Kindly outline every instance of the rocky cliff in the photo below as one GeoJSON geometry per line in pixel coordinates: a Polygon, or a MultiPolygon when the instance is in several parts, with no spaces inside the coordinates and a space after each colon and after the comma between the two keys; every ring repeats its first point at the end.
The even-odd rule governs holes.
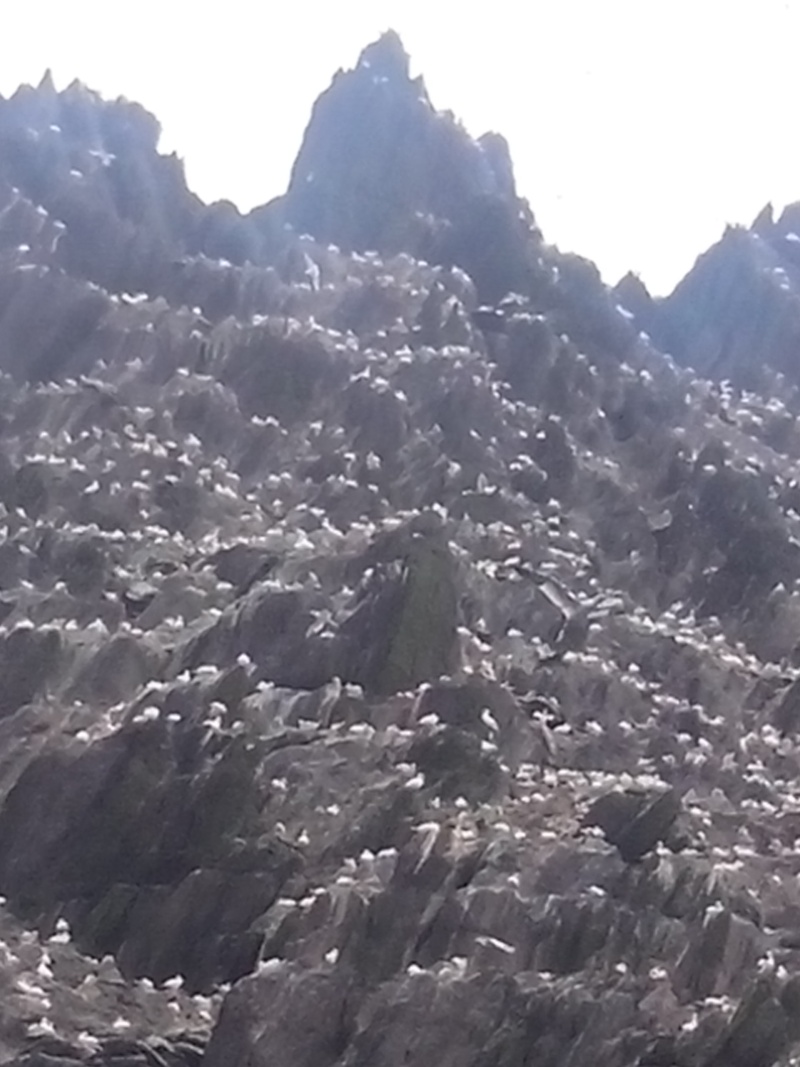
{"type": "Polygon", "coordinates": [[[435,111],[394,34],[372,44],[317,102],[286,196],[243,217],[230,204],[204,205],[187,190],[179,160],[159,155],[157,122],[135,104],[105,101],[79,84],[57,93],[49,79],[0,103],[0,922],[0,1062],[18,1066],[418,1067],[769,1067],[800,1063],[800,757],[800,507],[791,218],[729,233],[666,301],[654,302],[634,278],[609,291],[590,262],[547,245],[516,192],[505,143],[493,136],[474,143],[452,117],[435,111]]]}
{"type": "Polygon", "coordinates": [[[501,136],[490,133],[475,143],[452,116],[433,109],[422,78],[410,79],[408,58],[397,35],[390,32],[364,50],[354,70],[338,73],[329,90],[318,99],[293,170],[282,212],[294,229],[349,251],[371,249],[390,255],[402,251],[438,262],[457,263],[468,271],[486,298],[499,298],[512,288],[525,289],[535,250],[530,211],[517,197],[508,146],[501,136]]]}
{"type": "Polygon", "coordinates": [[[728,380],[736,387],[769,393],[773,390],[769,370],[781,372],[795,386],[800,380],[797,357],[800,346],[800,306],[797,301],[800,278],[800,218],[800,204],[788,206],[777,221],[770,204],[765,207],[750,229],[729,226],[721,240],[698,259],[697,263],[669,297],[655,302],[640,291],[635,295],[636,281],[625,279],[618,291],[663,350],[671,352],[680,362],[713,379],[728,380]]]}

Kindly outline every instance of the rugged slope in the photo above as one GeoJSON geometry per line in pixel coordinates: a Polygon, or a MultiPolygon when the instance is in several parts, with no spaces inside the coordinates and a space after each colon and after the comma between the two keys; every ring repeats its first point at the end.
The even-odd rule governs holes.
{"type": "Polygon", "coordinates": [[[281,210],[294,229],[349,250],[379,249],[388,254],[404,251],[438,262],[450,261],[465,267],[486,299],[498,299],[510,290],[525,288],[532,269],[532,217],[527,206],[517,198],[508,146],[500,135],[488,134],[475,143],[450,115],[434,111],[422,79],[410,79],[408,58],[397,35],[391,32],[364,50],[354,70],[337,73],[330,88],[316,102],[281,210]]]}
{"type": "Polygon", "coordinates": [[[797,385],[800,344],[800,234],[800,204],[789,205],[776,221],[770,204],[761,212],[751,228],[729,227],[719,242],[699,258],[694,267],[669,297],[655,302],[629,277],[617,288],[621,299],[664,350],[671,352],[682,364],[694,367],[699,374],[721,380],[728,380],[737,387],[772,393],[771,378],[761,372],[765,363],[797,385]]]}
{"type": "MultiPolygon", "coordinates": [[[[497,154],[433,111],[393,36],[367,49],[354,72],[339,75],[313,116],[287,197],[243,219],[226,207],[204,207],[186,190],[179,164],[157,156],[155,122],[132,104],[107,104],[78,85],[58,95],[48,82],[0,105],[0,343],[0,533],[0,889],[6,896],[2,980],[13,992],[1,1055],[10,1064],[392,1065],[769,1067],[790,1062],[800,1034],[798,792],[800,562],[796,398],[764,333],[760,395],[684,370],[633,323],[654,308],[606,291],[591,264],[544,245],[497,154]],[[382,125],[403,112],[422,199],[378,209],[388,162],[378,154],[364,178],[365,230],[302,236],[283,224],[362,226],[357,211],[336,212],[347,183],[331,116],[374,113],[382,125]],[[481,307],[469,262],[434,242],[425,261],[409,221],[422,215],[468,250],[470,203],[490,181],[489,198],[515,223],[504,239],[525,268],[498,307],[481,307]],[[422,179],[429,156],[457,144],[464,190],[422,179]],[[242,243],[227,257],[208,235],[218,219],[242,243]],[[13,147],[21,138],[35,147],[25,167],[13,147]],[[296,191],[309,171],[316,200],[296,191]]],[[[503,297],[508,278],[487,270],[481,291],[503,297]]]]}

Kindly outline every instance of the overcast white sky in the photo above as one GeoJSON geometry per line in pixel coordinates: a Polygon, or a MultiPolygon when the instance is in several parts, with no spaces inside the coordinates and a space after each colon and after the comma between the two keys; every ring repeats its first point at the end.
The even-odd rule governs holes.
{"type": "Polygon", "coordinates": [[[60,88],[76,76],[108,96],[127,95],[157,113],[163,128],[162,146],[184,157],[190,185],[205,199],[230,198],[244,210],[283,191],[313,102],[339,67],[353,66],[362,47],[390,25],[402,35],[416,73],[423,72],[435,107],[454,111],[474,136],[495,128],[509,139],[520,192],[529,200],[547,240],[594,259],[611,283],[629,268],[638,271],[655,292],[667,292],[729,221],[749,223],[768,199],[779,205],[800,198],[800,138],[797,133],[800,0],[481,0],[473,9],[461,0],[225,0],[202,9],[198,0],[1,0],[0,93],[7,95],[22,81],[37,81],[49,65],[60,88]]]}

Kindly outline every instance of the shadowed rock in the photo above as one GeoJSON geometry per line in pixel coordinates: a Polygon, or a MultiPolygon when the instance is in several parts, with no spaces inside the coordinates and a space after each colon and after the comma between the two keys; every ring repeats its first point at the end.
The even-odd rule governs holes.
{"type": "Polygon", "coordinates": [[[763,213],[751,231],[732,231],[664,302],[630,276],[610,291],[591,262],[545,245],[516,189],[506,143],[494,135],[474,141],[450,115],[435,112],[396,35],[385,34],[317,102],[286,195],[244,217],[229,203],[206,206],[187,189],[179,160],[158,153],[158,122],[135,103],[104,101],[78,84],[58,93],[49,77],[0,106],[0,893],[0,1062],[14,1065],[330,1067],[775,1067],[796,1060],[800,910],[797,899],[800,760],[795,744],[800,664],[800,393],[795,385],[800,208],[763,213]]]}
{"type": "Polygon", "coordinates": [[[643,793],[627,792],[611,793],[597,800],[584,817],[584,825],[601,827],[608,841],[617,847],[623,860],[630,863],[638,862],[660,842],[666,840],[681,810],[681,800],[676,791],[670,790],[654,797],[643,793]]]}
{"type": "Polygon", "coordinates": [[[510,290],[527,288],[530,212],[517,198],[508,148],[503,138],[494,133],[474,142],[451,115],[434,112],[422,79],[409,76],[409,60],[397,35],[391,30],[363,51],[354,70],[338,73],[331,86],[316,102],[282,207],[294,229],[348,249],[375,249],[387,254],[404,251],[440,262],[453,262],[467,270],[486,299],[497,299],[510,290]]]}

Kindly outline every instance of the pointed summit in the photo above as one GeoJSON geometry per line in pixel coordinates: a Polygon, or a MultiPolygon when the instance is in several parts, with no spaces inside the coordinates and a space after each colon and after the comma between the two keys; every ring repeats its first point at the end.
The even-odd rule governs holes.
{"type": "Polygon", "coordinates": [[[774,209],[772,203],[768,202],[761,210],[756,217],[750,229],[755,233],[763,236],[771,232],[775,225],[774,216],[774,209]]]}
{"type": "Polygon", "coordinates": [[[410,76],[409,72],[410,60],[399,35],[391,29],[383,33],[380,38],[368,45],[362,52],[358,61],[357,68],[370,70],[374,76],[386,77],[394,81],[408,81],[410,76]]]}
{"type": "Polygon", "coordinates": [[[54,95],[57,93],[51,68],[47,67],[37,87],[37,91],[43,94],[54,95]]]}
{"type": "Polygon", "coordinates": [[[517,198],[510,154],[504,138],[490,133],[476,142],[450,114],[435,111],[421,78],[410,78],[409,58],[397,33],[391,29],[363,50],[354,69],[339,72],[315,104],[283,203],[285,219],[294,229],[349,250],[375,250],[388,255],[403,251],[438,263],[457,263],[471,274],[483,296],[492,299],[525,286],[531,219],[528,207],[517,198]]]}

